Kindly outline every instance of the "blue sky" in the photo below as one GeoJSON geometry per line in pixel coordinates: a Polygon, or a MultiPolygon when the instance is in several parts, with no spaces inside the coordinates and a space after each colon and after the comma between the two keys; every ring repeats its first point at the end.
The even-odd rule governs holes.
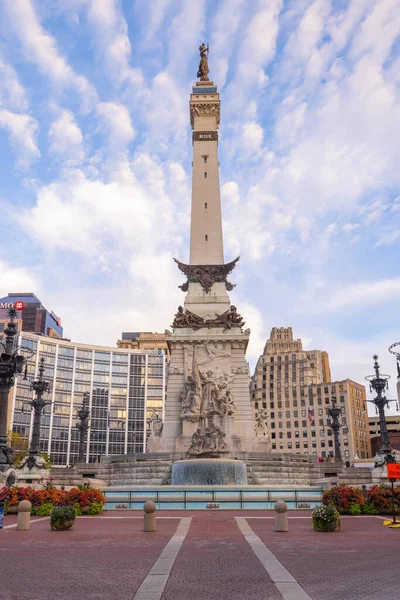
{"type": "Polygon", "coordinates": [[[253,365],[273,326],[291,326],[307,348],[325,349],[330,353],[333,378],[361,379],[372,370],[372,352],[380,353],[383,370],[395,376],[395,364],[386,347],[400,338],[399,312],[400,178],[400,5],[398,0],[292,0],[135,0],[3,0],[0,4],[0,187],[2,252],[0,258],[1,296],[13,291],[34,291],[47,307],[62,317],[65,334],[79,341],[113,345],[123,330],[164,331],[184,297],[178,286],[183,280],[171,257],[188,261],[191,145],[188,103],[198,64],[198,44],[210,42],[210,76],[218,86],[222,103],[219,151],[226,261],[242,256],[230,279],[238,285],[231,296],[253,331],[248,357],[253,365]]]}

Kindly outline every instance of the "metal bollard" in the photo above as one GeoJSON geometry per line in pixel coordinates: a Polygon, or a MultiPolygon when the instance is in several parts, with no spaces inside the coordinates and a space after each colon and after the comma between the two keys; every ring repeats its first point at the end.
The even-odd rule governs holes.
{"type": "Polygon", "coordinates": [[[21,531],[30,529],[30,517],[31,503],[27,500],[22,500],[18,505],[17,512],[18,510],[17,525],[17,530],[21,531]]]}
{"type": "Polygon", "coordinates": [[[155,515],[156,508],[156,504],[152,501],[146,501],[143,506],[144,514],[144,532],[152,532],[156,531],[156,513],[155,515]]]}
{"type": "Polygon", "coordinates": [[[283,500],[278,500],[275,504],[274,508],[275,510],[275,522],[274,531],[279,532],[288,532],[288,522],[287,509],[287,505],[283,500]]]}

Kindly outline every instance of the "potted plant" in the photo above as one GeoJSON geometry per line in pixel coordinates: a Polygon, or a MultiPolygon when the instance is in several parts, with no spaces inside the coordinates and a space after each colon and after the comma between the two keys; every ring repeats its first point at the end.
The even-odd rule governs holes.
{"type": "Polygon", "coordinates": [[[50,518],[50,524],[52,530],[65,530],[69,529],[73,526],[76,516],[75,510],[73,506],[57,506],[52,510],[50,518]]]}
{"type": "Polygon", "coordinates": [[[330,532],[335,530],[340,524],[340,517],[339,513],[333,505],[323,505],[314,509],[312,514],[312,518],[314,530],[324,532],[330,532]]]}

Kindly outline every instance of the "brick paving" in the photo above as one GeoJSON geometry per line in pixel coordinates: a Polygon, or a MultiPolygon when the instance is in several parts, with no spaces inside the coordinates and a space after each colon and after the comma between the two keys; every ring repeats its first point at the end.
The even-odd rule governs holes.
{"type": "Polygon", "coordinates": [[[273,533],[273,521],[260,519],[249,519],[248,523],[252,529],[305,590],[315,600],[382,600],[400,600],[400,577],[396,566],[400,555],[400,530],[391,530],[382,525],[382,520],[372,517],[341,517],[341,532],[325,533],[313,531],[310,520],[296,519],[289,520],[289,533],[273,533]]]}
{"type": "Polygon", "coordinates": [[[281,600],[282,597],[247,543],[237,525],[233,514],[224,512],[204,512],[201,514],[197,513],[194,517],[189,531],[172,569],[162,600],[188,599],[193,600],[207,600],[213,598],[220,600],[281,600]]]}
{"type": "MultiPolygon", "coordinates": [[[[234,516],[249,517],[248,524],[313,600],[400,600],[400,579],[396,569],[400,545],[400,530],[391,530],[383,526],[381,520],[373,517],[342,517],[342,532],[324,533],[313,532],[310,518],[289,519],[289,533],[273,533],[273,519],[258,518],[273,515],[273,511],[158,511],[158,520],[156,533],[143,533],[141,511],[110,511],[99,517],[79,518],[71,530],[64,532],[50,532],[48,519],[32,523],[31,531],[19,532],[14,528],[0,531],[0,600],[131,600],[176,530],[180,520],[169,517],[192,517],[192,523],[171,571],[161,600],[237,600],[282,600],[281,596],[237,526],[234,516]]],[[[309,511],[290,511],[289,516],[309,516],[309,511]]],[[[16,516],[10,515],[5,517],[5,525],[16,523],[16,516]]]]}
{"type": "MultiPolygon", "coordinates": [[[[72,529],[64,532],[50,530],[49,520],[33,523],[29,532],[22,532],[11,529],[0,531],[0,600],[131,600],[163,549],[176,530],[179,520],[160,520],[157,525],[158,531],[154,533],[143,533],[143,519],[106,519],[101,517],[78,518],[72,529]]],[[[11,516],[6,519],[6,525],[16,521],[11,516]]]]}

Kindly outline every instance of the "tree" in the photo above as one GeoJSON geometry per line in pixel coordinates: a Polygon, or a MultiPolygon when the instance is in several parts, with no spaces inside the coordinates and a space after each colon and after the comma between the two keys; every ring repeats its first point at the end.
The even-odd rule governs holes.
{"type": "Polygon", "coordinates": [[[29,441],[16,432],[9,431],[7,436],[8,440],[8,444],[12,449],[14,453],[13,466],[19,467],[21,463],[23,458],[28,454],[29,446],[29,441]]]}

